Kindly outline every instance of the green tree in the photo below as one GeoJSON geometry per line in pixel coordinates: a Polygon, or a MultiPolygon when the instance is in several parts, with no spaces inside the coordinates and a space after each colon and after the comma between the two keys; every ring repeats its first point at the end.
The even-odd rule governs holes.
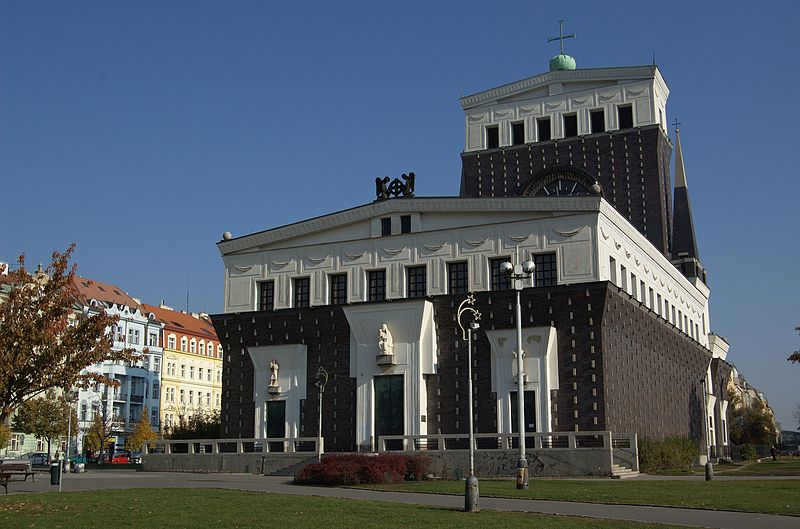
{"type": "Polygon", "coordinates": [[[98,461],[103,461],[107,445],[115,440],[113,439],[114,425],[114,417],[110,410],[108,392],[108,385],[103,389],[102,398],[96,402],[92,423],[85,432],[84,439],[84,448],[93,452],[97,452],[98,461]]]}
{"type": "Polygon", "coordinates": [[[158,434],[153,429],[148,414],[147,408],[144,408],[141,415],[140,419],[137,423],[132,433],[126,438],[126,449],[132,451],[141,450],[147,442],[158,439],[158,434]]]}
{"type": "Polygon", "coordinates": [[[11,438],[11,431],[9,427],[4,423],[0,423],[0,449],[6,449],[11,438]]]}
{"type": "Polygon", "coordinates": [[[19,257],[17,269],[8,274],[7,282],[10,287],[6,298],[0,305],[0,423],[4,422],[23,402],[51,388],[70,388],[87,384],[93,381],[114,385],[119,384],[98,373],[81,373],[86,366],[109,360],[133,361],[138,358],[131,349],[113,350],[113,338],[108,330],[118,319],[102,311],[92,316],[82,311],[75,279],[76,264],[69,265],[75,247],[74,243],[62,254],[55,251],[46,271],[31,273],[25,268],[25,255],[19,257]]]}
{"type": "MultiPolygon", "coordinates": [[[[794,351],[788,358],[787,360],[794,363],[800,363],[800,350],[796,351],[794,351]]],[[[800,325],[795,328],[796,331],[800,332],[800,325]]]]}
{"type": "Polygon", "coordinates": [[[735,408],[731,414],[731,430],[730,434],[733,442],[740,445],[745,444],[759,445],[762,444],[773,444],[776,440],[776,427],[774,417],[766,405],[760,403],[750,407],[739,406],[735,408]]]}
{"type": "Polygon", "coordinates": [[[49,454],[51,453],[51,441],[67,436],[70,417],[72,413],[72,424],[77,426],[77,418],[76,413],[63,397],[58,395],[52,390],[48,390],[44,396],[27,400],[20,406],[12,420],[14,428],[21,431],[30,433],[46,440],[49,454]]]}
{"type": "Polygon", "coordinates": [[[184,414],[179,414],[179,421],[177,425],[173,426],[165,437],[169,439],[211,439],[220,438],[221,430],[221,423],[219,411],[204,413],[199,411],[191,415],[188,420],[184,414]]]}

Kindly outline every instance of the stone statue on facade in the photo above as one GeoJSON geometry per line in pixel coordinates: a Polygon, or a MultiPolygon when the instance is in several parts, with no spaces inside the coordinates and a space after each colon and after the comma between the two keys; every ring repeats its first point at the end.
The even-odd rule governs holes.
{"type": "Polygon", "coordinates": [[[379,331],[378,346],[381,355],[392,355],[394,346],[393,341],[393,337],[388,327],[385,323],[381,325],[379,331]]]}
{"type": "Polygon", "coordinates": [[[273,359],[270,363],[270,378],[269,387],[278,387],[278,376],[279,366],[277,362],[273,359]]]}

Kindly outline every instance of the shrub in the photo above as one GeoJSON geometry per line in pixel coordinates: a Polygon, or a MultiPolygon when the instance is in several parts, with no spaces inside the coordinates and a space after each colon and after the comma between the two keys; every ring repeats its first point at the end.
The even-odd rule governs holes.
{"type": "Polygon", "coordinates": [[[307,465],[298,472],[295,478],[295,483],[332,486],[351,485],[365,483],[392,483],[401,482],[407,479],[423,479],[428,470],[430,463],[430,459],[424,456],[410,456],[391,454],[368,455],[364,454],[342,454],[326,456],[321,462],[307,465]]]}
{"type": "Polygon", "coordinates": [[[657,440],[643,437],[638,440],[640,469],[644,472],[653,472],[677,468],[685,468],[690,467],[699,450],[697,444],[689,438],[673,437],[662,440],[657,440]]]}
{"type": "Polygon", "coordinates": [[[740,454],[741,460],[745,461],[750,460],[755,460],[758,456],[755,447],[751,444],[743,444],[740,448],[740,454]]]}

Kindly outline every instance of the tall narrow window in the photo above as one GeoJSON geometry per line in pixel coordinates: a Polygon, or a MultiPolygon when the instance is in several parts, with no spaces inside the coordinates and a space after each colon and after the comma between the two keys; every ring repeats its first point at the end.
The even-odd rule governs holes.
{"type": "Polygon", "coordinates": [[[605,132],[605,117],[603,109],[590,111],[591,131],[593,133],[600,133],[605,132]]]}
{"type": "Polygon", "coordinates": [[[368,301],[384,301],[386,298],[386,270],[375,270],[368,272],[368,301]]]}
{"type": "Polygon", "coordinates": [[[400,217],[401,225],[401,233],[405,234],[411,232],[411,216],[409,215],[404,215],[400,217]]]}
{"type": "Polygon", "coordinates": [[[657,294],[656,313],[660,315],[662,315],[662,298],[660,294],[657,294]]]}
{"type": "Polygon", "coordinates": [[[501,271],[501,264],[510,260],[507,256],[490,260],[490,268],[491,290],[509,290],[511,287],[511,279],[501,271]]]}
{"type": "Polygon", "coordinates": [[[618,119],[619,129],[624,129],[633,128],[633,117],[632,106],[628,105],[629,106],[622,106],[618,107],[618,119]]]}
{"type": "Polygon", "coordinates": [[[269,311],[274,310],[274,281],[267,281],[259,283],[259,311],[269,311]]]}
{"type": "Polygon", "coordinates": [[[578,135],[577,114],[573,114],[569,115],[563,115],[564,129],[564,138],[576,137],[578,135]]]}
{"type": "Polygon", "coordinates": [[[639,288],[640,300],[641,302],[646,304],[647,303],[646,294],[646,286],[644,281],[640,281],[640,290],[639,288]]]}
{"type": "Polygon", "coordinates": [[[499,129],[497,125],[491,126],[486,126],[486,149],[499,148],[499,129]]]}
{"type": "Polygon", "coordinates": [[[635,274],[631,273],[631,284],[632,294],[633,298],[638,300],[639,299],[637,278],[635,274]]]}
{"type": "Polygon", "coordinates": [[[628,282],[627,271],[626,267],[621,265],[620,268],[620,285],[623,291],[624,290],[627,294],[628,290],[628,282]]]}
{"type": "Polygon", "coordinates": [[[294,307],[308,307],[310,303],[310,278],[306,277],[301,278],[295,278],[292,280],[294,297],[294,307]]]}
{"type": "Polygon", "coordinates": [[[536,254],[532,257],[535,264],[534,280],[534,284],[536,287],[545,286],[553,286],[557,284],[557,268],[556,253],[547,253],[543,254],[536,254]]]}
{"type": "Polygon", "coordinates": [[[347,274],[336,274],[334,275],[330,275],[330,304],[335,305],[347,303],[347,274]]]}
{"type": "Polygon", "coordinates": [[[381,218],[381,235],[384,236],[390,236],[391,234],[391,219],[392,218],[389,217],[385,218],[381,218]]]}
{"type": "Polygon", "coordinates": [[[426,266],[415,266],[406,268],[407,290],[407,298],[418,298],[425,297],[426,293],[426,266]]]}
{"type": "Polygon", "coordinates": [[[524,122],[512,123],[512,145],[520,145],[525,143],[525,129],[524,122]]]}
{"type": "Polygon", "coordinates": [[[649,288],[649,307],[652,311],[654,308],[658,314],[658,311],[654,301],[654,292],[653,288],[649,288]]]}
{"type": "Polygon", "coordinates": [[[448,263],[448,293],[453,294],[460,294],[467,293],[469,288],[468,281],[468,263],[464,261],[460,262],[448,263]]]}
{"type": "Polygon", "coordinates": [[[617,273],[616,262],[613,257],[609,257],[609,279],[613,284],[617,284],[617,273]]]}
{"type": "Polygon", "coordinates": [[[538,141],[547,141],[551,140],[552,136],[551,129],[551,121],[549,117],[541,118],[536,120],[537,126],[537,136],[538,141]]]}

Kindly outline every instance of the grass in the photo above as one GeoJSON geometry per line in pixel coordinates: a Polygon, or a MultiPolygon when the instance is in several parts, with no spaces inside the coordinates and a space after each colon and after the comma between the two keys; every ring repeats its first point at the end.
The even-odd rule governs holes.
{"type": "Polygon", "coordinates": [[[394,527],[434,529],[438,528],[483,529],[487,527],[561,529],[675,529],[680,526],[534,514],[486,511],[468,514],[453,510],[422,506],[328,498],[271,494],[215,489],[129,489],[63,493],[22,494],[0,497],[0,517],[4,529],[28,528],[67,529],[177,528],[186,529],[214,527],[253,529],[272,525],[283,529],[332,527],[365,529],[394,527]]]}
{"type": "MultiPolygon", "coordinates": [[[[800,479],[800,458],[780,458],[776,461],[772,461],[771,458],[766,458],[759,462],[748,462],[732,464],[724,464],[714,465],[714,473],[719,475],[748,476],[798,476],[800,479]]],[[[704,467],[696,467],[688,469],[677,469],[660,472],[657,474],[668,475],[704,475],[704,467]]]]}
{"type": "MultiPolygon", "coordinates": [[[[800,480],[764,481],[655,481],[633,480],[539,480],[531,479],[528,491],[516,490],[514,480],[481,480],[479,484],[481,497],[502,497],[612,504],[663,506],[778,514],[800,516],[800,480]]],[[[464,481],[426,481],[422,482],[379,486],[373,487],[383,490],[400,490],[414,492],[464,494],[464,481]]]]}

